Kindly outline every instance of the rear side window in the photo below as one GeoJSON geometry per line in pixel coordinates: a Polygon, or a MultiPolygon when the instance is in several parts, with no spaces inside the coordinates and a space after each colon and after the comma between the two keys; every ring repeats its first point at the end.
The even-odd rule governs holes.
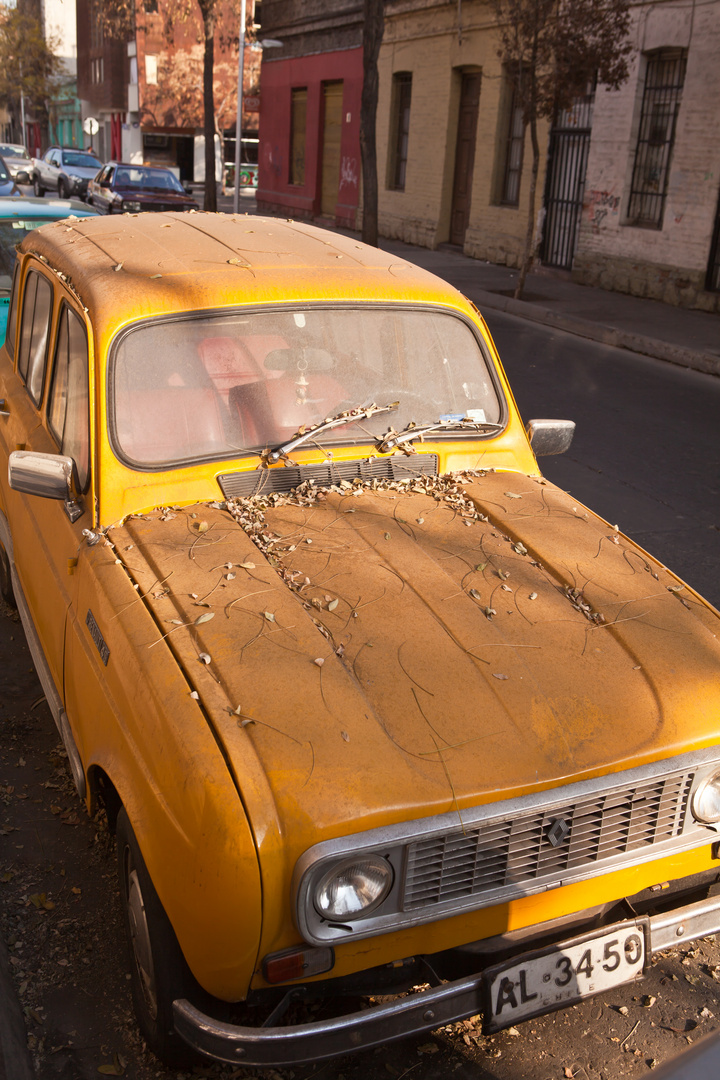
{"type": "Polygon", "coordinates": [[[68,306],[64,305],[60,316],[48,411],[48,423],[62,454],[72,458],[76,466],[80,491],[85,491],[88,485],[90,454],[88,347],[84,326],[78,317],[68,306]]]}
{"type": "Polygon", "coordinates": [[[18,370],[26,385],[29,393],[36,406],[41,402],[47,359],[47,352],[53,304],[52,286],[43,276],[31,271],[27,276],[23,302],[18,370]]]}

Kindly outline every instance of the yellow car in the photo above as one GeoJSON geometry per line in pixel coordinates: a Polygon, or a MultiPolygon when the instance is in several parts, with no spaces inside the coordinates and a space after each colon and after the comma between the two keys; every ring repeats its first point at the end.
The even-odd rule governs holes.
{"type": "Polygon", "coordinates": [[[720,620],[718,612],[629,539],[542,478],[535,456],[568,447],[573,424],[550,419],[522,422],[483,317],[455,289],[405,261],[302,223],[218,215],[152,214],[60,222],[32,232],[20,246],[0,367],[1,590],[18,608],[82,798],[91,812],[103,805],[115,831],[139,1022],[149,1046],[174,1064],[194,1049],[223,1062],[280,1066],[321,1059],[418,1033],[482,1011],[488,1033],[641,977],[654,951],[720,930],[720,898],[711,896],[720,871],[720,620]]]}

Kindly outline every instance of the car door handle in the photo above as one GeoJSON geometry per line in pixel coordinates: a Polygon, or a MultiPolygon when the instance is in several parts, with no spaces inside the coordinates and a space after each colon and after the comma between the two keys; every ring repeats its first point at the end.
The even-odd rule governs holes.
{"type": "Polygon", "coordinates": [[[10,412],[5,408],[6,403],[5,399],[0,399],[0,415],[9,416],[10,412]]]}

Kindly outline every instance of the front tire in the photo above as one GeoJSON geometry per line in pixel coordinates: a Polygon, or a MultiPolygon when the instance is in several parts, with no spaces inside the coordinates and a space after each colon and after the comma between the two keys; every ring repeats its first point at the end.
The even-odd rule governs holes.
{"type": "Polygon", "coordinates": [[[33,180],[33,187],[34,195],[39,198],[43,197],[44,190],[40,182],[39,177],[35,176],[33,180]]]}
{"type": "Polygon", "coordinates": [[[60,179],[58,183],[58,195],[60,199],[68,199],[70,195],[66,182],[64,180],[60,179]]]}
{"type": "Polygon", "coordinates": [[[11,572],[9,560],[5,547],[0,542],[0,595],[7,605],[16,610],[17,605],[13,590],[11,572]]]}
{"type": "Polygon", "coordinates": [[[123,807],[118,816],[116,832],[118,863],[123,914],[131,960],[131,981],[133,1001],[140,1028],[149,1048],[163,1061],[173,1067],[187,1067],[199,1059],[174,1030],[172,1003],[177,998],[196,996],[197,985],[184,959],[174,932],[151,881],[126,811],[123,807]]]}

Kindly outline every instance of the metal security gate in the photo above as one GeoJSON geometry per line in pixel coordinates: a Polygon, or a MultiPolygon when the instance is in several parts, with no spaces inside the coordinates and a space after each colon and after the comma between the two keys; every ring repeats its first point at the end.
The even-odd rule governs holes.
{"type": "Polygon", "coordinates": [[[545,220],[540,255],[544,265],[567,269],[571,268],[576,246],[582,207],[594,101],[594,90],[577,99],[572,107],[558,115],[550,133],[549,158],[545,194],[545,220]]]}

